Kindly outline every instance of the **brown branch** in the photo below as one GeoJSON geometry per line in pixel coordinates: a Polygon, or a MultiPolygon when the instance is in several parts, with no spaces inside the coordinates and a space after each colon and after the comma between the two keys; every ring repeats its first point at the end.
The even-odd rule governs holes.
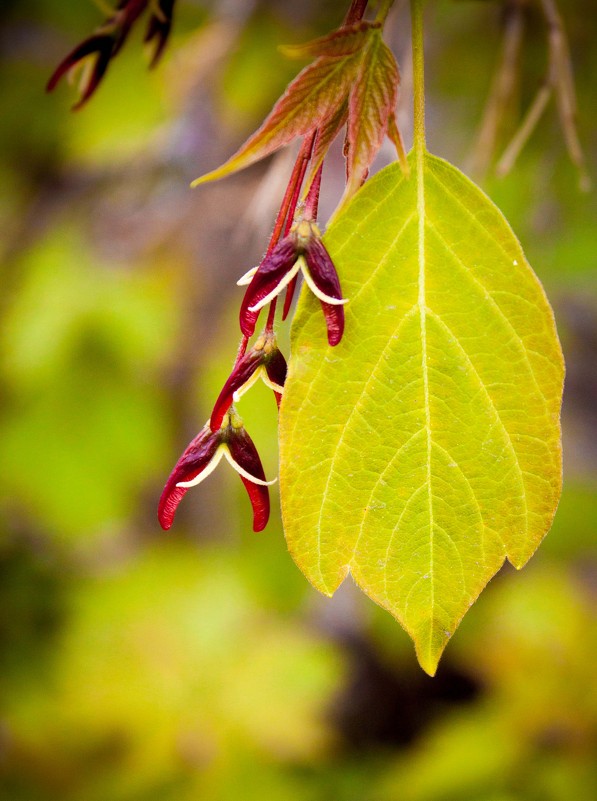
{"type": "Polygon", "coordinates": [[[518,78],[521,49],[524,29],[524,15],[523,10],[527,0],[510,0],[505,9],[504,26],[499,59],[496,69],[469,165],[470,172],[481,177],[487,172],[493,156],[508,107],[510,106],[518,78]]]}
{"type": "Polygon", "coordinates": [[[567,150],[571,160],[579,171],[581,189],[587,191],[592,188],[576,126],[576,114],[577,110],[575,90],[569,48],[561,17],[554,0],[539,0],[548,28],[549,68],[545,83],[538,91],[521,124],[505,150],[496,167],[496,173],[501,176],[506,175],[512,168],[522,149],[530,137],[545,110],[553,92],[556,98],[558,112],[567,150]]]}
{"type": "Polygon", "coordinates": [[[550,59],[550,75],[555,93],[560,121],[569,157],[578,170],[581,189],[588,191],[591,187],[591,181],[587,171],[585,158],[579,139],[576,120],[577,106],[571,58],[567,38],[555,0],[540,0],[544,16],[548,26],[548,39],[550,59]]]}
{"type": "Polygon", "coordinates": [[[550,80],[540,88],[535,97],[521,124],[502,155],[497,164],[495,170],[497,176],[504,177],[512,169],[521,151],[531,135],[543,113],[552,94],[552,86],[550,80]]]}

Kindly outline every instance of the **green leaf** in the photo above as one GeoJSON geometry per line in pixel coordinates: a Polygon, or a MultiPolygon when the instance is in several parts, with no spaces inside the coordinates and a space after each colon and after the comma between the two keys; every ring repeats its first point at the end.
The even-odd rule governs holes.
{"type": "Polygon", "coordinates": [[[345,337],[334,349],[328,347],[318,301],[303,291],[293,327],[290,368],[281,409],[281,498],[286,537],[293,557],[314,587],[331,596],[349,572],[367,595],[393,614],[414,640],[420,665],[433,675],[444,647],[468,608],[507,558],[519,569],[531,556],[551,524],[561,489],[560,408],[564,367],[551,309],[508,223],[488,198],[453,166],[427,153],[408,179],[393,164],[366,184],[326,233],[325,242],[339,272],[347,303],[345,337]]]}

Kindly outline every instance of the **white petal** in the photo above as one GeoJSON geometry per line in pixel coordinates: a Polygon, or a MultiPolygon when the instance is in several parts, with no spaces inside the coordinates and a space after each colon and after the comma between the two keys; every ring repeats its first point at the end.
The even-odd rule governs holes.
{"type": "Polygon", "coordinates": [[[264,368],[261,365],[250,377],[243,385],[233,393],[233,400],[236,404],[240,398],[246,392],[257,382],[264,368]]]}
{"type": "Polygon", "coordinates": [[[198,474],[194,479],[184,482],[178,482],[175,486],[186,488],[192,487],[197,485],[210,475],[217,467],[223,456],[227,454],[227,447],[223,444],[221,444],[216,451],[205,469],[198,474]]]}
{"type": "Polygon", "coordinates": [[[253,483],[263,486],[270,486],[277,482],[277,478],[270,481],[262,480],[250,474],[235,461],[230,453],[229,449],[224,445],[224,456],[231,465],[240,475],[253,483]]]}
{"type": "Polygon", "coordinates": [[[315,284],[308,268],[307,264],[303,261],[301,267],[306,283],[313,293],[322,301],[331,305],[342,305],[347,303],[349,299],[336,298],[327,295],[320,290],[315,284]]]}
{"type": "Polygon", "coordinates": [[[250,284],[252,280],[258,269],[258,266],[256,266],[247,271],[244,275],[239,278],[237,282],[236,282],[238,286],[244,286],[250,284]]]}
{"type": "Polygon", "coordinates": [[[261,372],[261,377],[265,385],[277,393],[283,394],[284,387],[272,381],[267,374],[267,373],[264,367],[262,374],[261,372]]]}
{"type": "Polygon", "coordinates": [[[282,394],[284,387],[272,381],[267,374],[266,367],[262,364],[241,387],[233,393],[233,400],[236,404],[243,395],[261,378],[261,379],[265,385],[277,393],[282,394]]]}
{"type": "Polygon", "coordinates": [[[290,271],[286,273],[280,282],[275,287],[272,291],[256,304],[248,309],[251,312],[256,312],[265,306],[287,286],[299,271],[300,267],[300,257],[290,271]]]}

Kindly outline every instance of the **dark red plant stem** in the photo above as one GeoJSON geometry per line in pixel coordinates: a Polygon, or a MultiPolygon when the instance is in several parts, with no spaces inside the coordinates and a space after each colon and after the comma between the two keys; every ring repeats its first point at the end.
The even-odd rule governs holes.
{"type": "Polygon", "coordinates": [[[344,20],[344,25],[351,25],[360,21],[363,17],[369,0],[353,0],[344,20]]]}
{"type": "MultiPolygon", "coordinates": [[[[233,370],[235,369],[245,354],[248,346],[249,336],[243,335],[241,339],[237,353],[233,370]]],[[[210,430],[214,431],[213,430],[210,421],[210,430]]]]}
{"type": "Polygon", "coordinates": [[[315,130],[308,140],[304,140],[307,146],[305,154],[301,160],[298,178],[290,201],[286,223],[284,230],[284,237],[288,234],[293,223],[296,209],[303,181],[311,155],[314,142],[317,134],[317,130],[315,130]]]}
{"type": "Polygon", "coordinates": [[[305,201],[305,207],[304,218],[307,220],[314,220],[317,216],[320,191],[323,165],[323,162],[317,171],[317,172],[309,189],[309,191],[305,201]]]}
{"type": "Polygon", "coordinates": [[[279,211],[277,215],[271,238],[268,246],[267,255],[269,255],[281,237],[285,221],[286,225],[284,235],[288,233],[292,222],[301,186],[311,154],[316,133],[316,131],[304,139],[298,155],[279,211]],[[290,218],[290,225],[287,224],[290,218]]]}
{"type": "MultiPolygon", "coordinates": [[[[306,220],[316,220],[317,216],[323,164],[319,168],[314,178],[308,193],[305,203],[305,211],[304,216],[306,220]]],[[[295,276],[287,288],[282,315],[282,321],[286,320],[293,298],[296,287],[298,276],[295,276]]]]}
{"type": "MultiPolygon", "coordinates": [[[[298,155],[280,208],[276,217],[273,231],[271,236],[266,255],[270,254],[280,239],[283,231],[286,236],[291,227],[302,184],[311,155],[316,135],[316,130],[311,135],[304,139],[298,155]]],[[[249,337],[243,336],[240,342],[235,363],[235,368],[245,354],[248,345],[249,337]]],[[[275,297],[270,306],[266,326],[267,331],[272,332],[277,302],[275,297]]]]}
{"type": "MultiPolygon", "coordinates": [[[[318,132],[316,128],[308,140],[305,140],[304,145],[307,144],[307,151],[308,155],[302,160],[300,174],[291,201],[284,231],[284,236],[288,235],[293,224],[300,191],[318,132]]],[[[282,315],[282,320],[285,321],[290,309],[296,288],[298,276],[295,276],[287,287],[285,297],[282,315]]]]}
{"type": "MultiPolygon", "coordinates": [[[[282,236],[287,236],[292,226],[301,188],[310,158],[317,133],[317,128],[309,137],[304,140],[296,160],[291,177],[284,198],[282,205],[278,214],[268,249],[269,254],[282,234],[282,224],[285,218],[285,223],[282,236]]],[[[296,284],[296,276],[287,289],[282,320],[286,319],[296,284]]],[[[270,306],[266,327],[266,331],[273,331],[273,326],[277,301],[275,297],[270,306]]]]}
{"type": "Polygon", "coordinates": [[[268,333],[273,331],[273,325],[274,321],[277,302],[277,298],[275,297],[270,303],[268,316],[265,329],[268,333]]]}
{"type": "Polygon", "coordinates": [[[243,335],[240,342],[236,358],[234,367],[236,367],[245,354],[248,345],[249,337],[245,335],[243,335]]]}

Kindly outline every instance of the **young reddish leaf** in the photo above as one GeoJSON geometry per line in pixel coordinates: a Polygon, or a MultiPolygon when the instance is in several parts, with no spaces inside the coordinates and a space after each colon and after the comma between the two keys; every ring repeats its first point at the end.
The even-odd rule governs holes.
{"type": "Polygon", "coordinates": [[[337,58],[321,57],[307,67],[293,80],[262,125],[227,162],[220,167],[193,182],[193,186],[221,178],[242,169],[274,152],[298,136],[304,135],[312,131],[323,121],[334,115],[347,96],[357,74],[360,58],[358,54],[337,58]]]}
{"type": "Polygon", "coordinates": [[[380,31],[374,31],[362,55],[358,77],[351,90],[349,101],[349,115],[347,137],[347,171],[348,179],[343,201],[352,196],[361,185],[388,129],[388,123],[390,116],[394,111],[397,100],[399,77],[398,68],[393,54],[383,41],[380,31]]]}
{"type": "Polygon", "coordinates": [[[372,29],[377,29],[381,27],[380,23],[374,23],[362,21],[353,25],[340,28],[327,35],[303,44],[293,45],[285,45],[280,48],[283,53],[291,58],[300,58],[324,56],[331,57],[339,57],[351,55],[362,49],[368,40],[372,29]]]}

